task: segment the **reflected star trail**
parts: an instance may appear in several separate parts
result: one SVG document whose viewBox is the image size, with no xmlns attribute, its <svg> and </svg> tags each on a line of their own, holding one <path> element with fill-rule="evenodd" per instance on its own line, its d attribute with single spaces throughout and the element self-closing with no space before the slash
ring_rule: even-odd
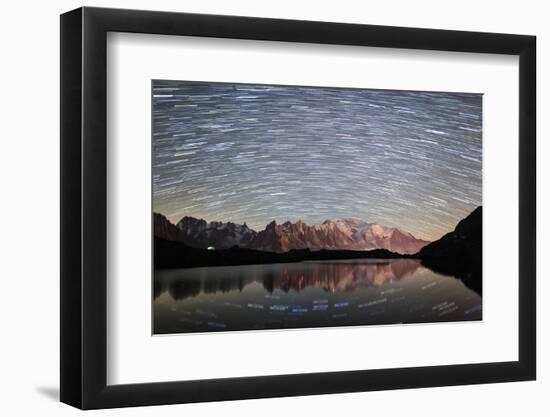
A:
<svg viewBox="0 0 550 417">
<path fill-rule="evenodd" d="M 408 231 L 418 238 L 433 240 L 454 229 L 456 223 L 482 204 L 482 94 L 476 94 L 258 85 L 154 80 L 153 88 L 153 208 L 175 223 L 185 216 L 247 224 L 253 229 L 262 230 L 272 219 L 281 222 L 302 220 L 310 225 L 328 219 L 355 217 Z"/>
</svg>

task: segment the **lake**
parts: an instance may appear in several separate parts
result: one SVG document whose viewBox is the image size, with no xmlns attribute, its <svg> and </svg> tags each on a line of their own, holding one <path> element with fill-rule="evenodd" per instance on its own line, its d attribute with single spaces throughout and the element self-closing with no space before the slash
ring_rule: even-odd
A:
<svg viewBox="0 0 550 417">
<path fill-rule="evenodd" d="M 457 278 L 436 273 L 412 259 L 381 260 L 365 259 L 318 261 L 296 263 L 160 270 L 154 272 L 153 329 L 156 334 L 244 330 L 329 327 L 340 326 L 469 321 L 482 319 L 481 296 L 467 287 Z"/>
</svg>

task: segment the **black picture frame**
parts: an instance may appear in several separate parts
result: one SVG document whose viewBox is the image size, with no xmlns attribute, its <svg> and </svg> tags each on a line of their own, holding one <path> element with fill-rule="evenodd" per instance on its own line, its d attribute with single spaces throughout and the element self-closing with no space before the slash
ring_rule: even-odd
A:
<svg viewBox="0 0 550 417">
<path fill-rule="evenodd" d="M 536 72 L 536 38 L 532 36 L 272 19 L 96 8 L 83 7 L 61 15 L 61 360 L 61 401 L 82 409 L 89 409 L 335 393 L 533 380 L 536 376 L 536 146 L 535 142 Z M 107 218 L 107 121 L 106 98 L 107 94 L 106 51 L 108 32 L 122 32 L 278 41 L 515 55 L 519 56 L 519 314 L 519 361 L 300 374 L 121 385 L 107 385 L 107 275 L 106 270 Z"/>
</svg>

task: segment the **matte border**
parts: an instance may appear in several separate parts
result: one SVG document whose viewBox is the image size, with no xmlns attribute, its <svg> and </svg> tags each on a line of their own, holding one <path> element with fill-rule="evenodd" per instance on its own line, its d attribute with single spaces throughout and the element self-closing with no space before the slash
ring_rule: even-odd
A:
<svg viewBox="0 0 550 417">
<path fill-rule="evenodd" d="M 61 277 L 61 379 L 61 401 L 82 409 L 90 409 L 291 396 L 534 380 L 536 375 L 536 38 L 532 36 L 304 21 L 83 7 L 61 15 Z M 116 385 L 106 385 L 107 348 L 106 337 L 107 322 L 106 249 L 107 223 L 106 124 L 106 41 L 108 32 L 123 32 L 363 46 L 519 55 L 519 315 L 519 361 L 318 373 Z"/>
</svg>

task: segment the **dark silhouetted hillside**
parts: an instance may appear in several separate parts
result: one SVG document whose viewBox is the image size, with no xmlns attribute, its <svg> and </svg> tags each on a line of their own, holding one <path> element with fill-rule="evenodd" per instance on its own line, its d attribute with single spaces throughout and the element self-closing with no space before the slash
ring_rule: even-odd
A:
<svg viewBox="0 0 550 417">
<path fill-rule="evenodd" d="M 480 206 L 469 215 L 458 223 L 454 231 L 446 234 L 442 238 L 427 245 L 418 252 L 415 256 L 421 258 L 422 264 L 437 272 L 457 276 L 469 287 L 481 294 L 482 290 L 482 207 Z"/>
<path fill-rule="evenodd" d="M 387 259 L 402 258 L 403 256 L 384 249 L 379 249 L 368 251 L 327 250 L 311 251 L 309 249 L 293 250 L 283 253 L 269 252 L 237 247 L 219 250 L 211 250 L 191 247 L 179 241 L 169 241 L 155 237 L 154 244 L 154 268 L 159 269 L 238 265 L 284 263 L 319 260 L 356 259 L 366 258 Z"/>
</svg>

